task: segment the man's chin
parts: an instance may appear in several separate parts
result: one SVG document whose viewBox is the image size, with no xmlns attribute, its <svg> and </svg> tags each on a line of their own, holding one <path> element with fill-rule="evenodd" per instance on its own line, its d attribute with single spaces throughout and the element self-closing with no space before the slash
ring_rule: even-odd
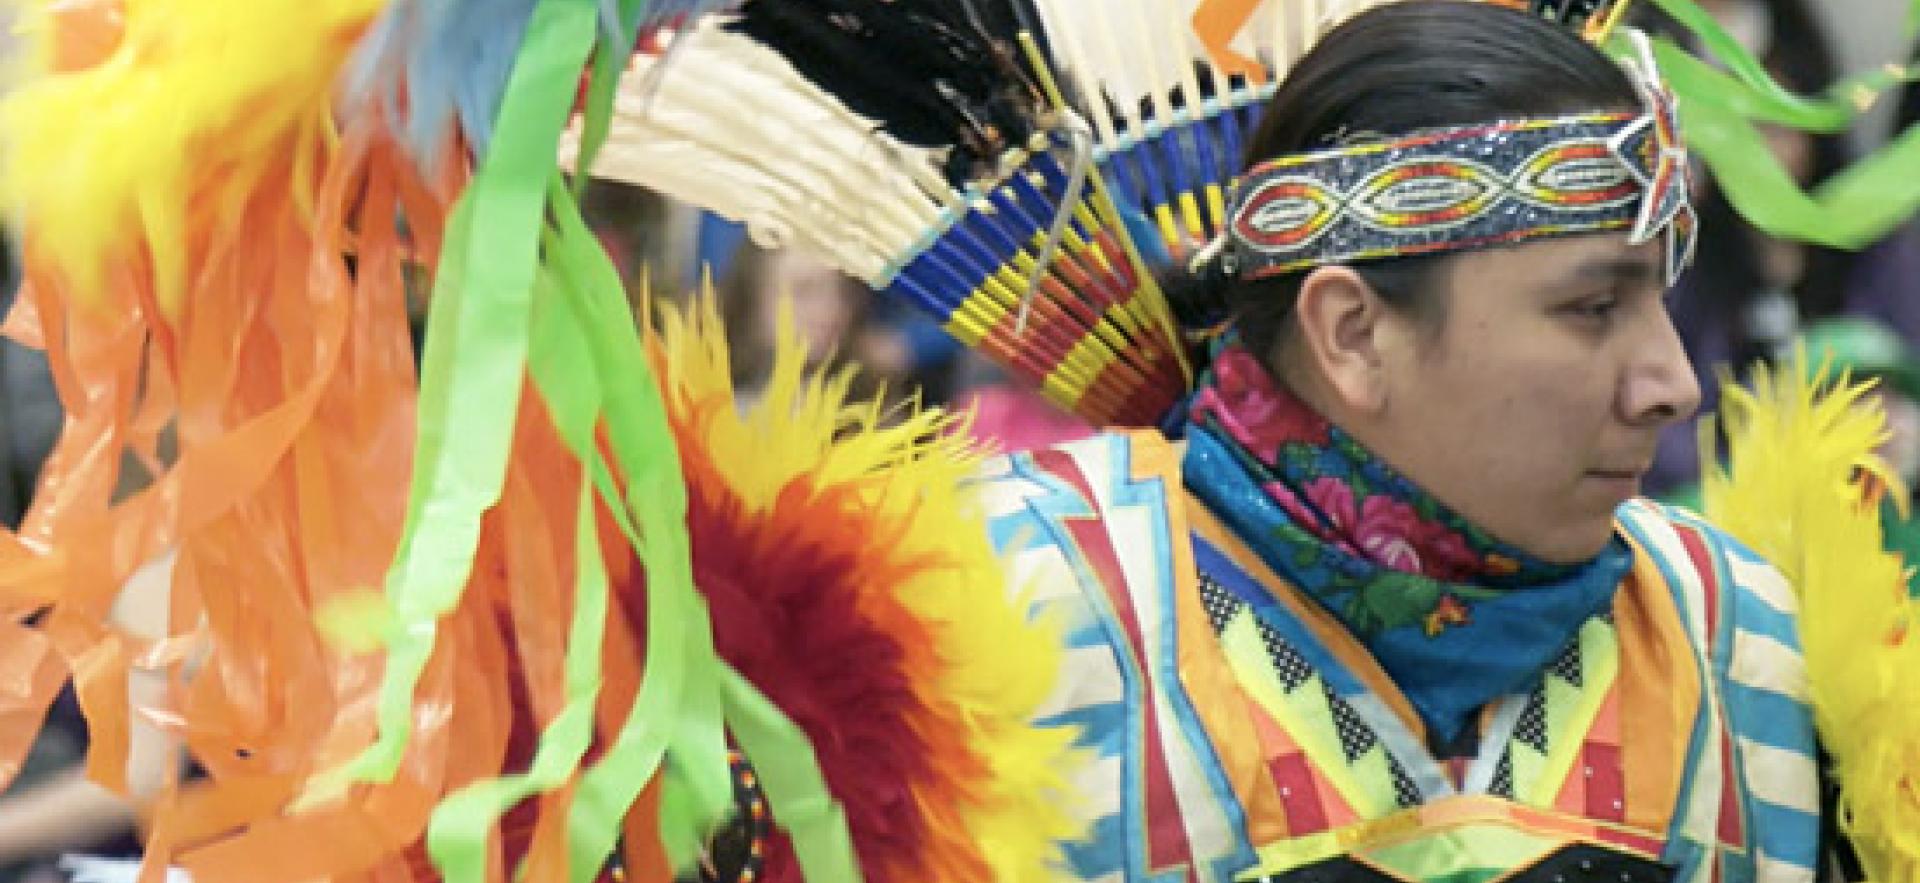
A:
<svg viewBox="0 0 1920 883">
<path fill-rule="evenodd" d="M 1614 521 L 1610 512 L 1604 520 L 1596 519 L 1591 524 L 1569 529 L 1545 542 L 1537 549 L 1522 549 L 1550 564 L 1565 565 L 1583 564 L 1602 554 L 1613 540 L 1615 528 Z"/>
</svg>

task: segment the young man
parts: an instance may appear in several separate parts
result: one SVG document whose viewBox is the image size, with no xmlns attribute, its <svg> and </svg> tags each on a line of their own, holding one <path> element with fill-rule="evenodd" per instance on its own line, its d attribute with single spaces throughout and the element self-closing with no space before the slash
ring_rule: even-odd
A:
<svg viewBox="0 0 1920 883">
<path fill-rule="evenodd" d="M 1007 459 L 992 485 L 996 532 L 1022 585 L 1069 623 L 1073 652 L 1047 722 L 1078 728 L 1099 759 L 1076 777 L 1094 839 L 1068 849 L 1075 874 L 1086 880 L 1812 880 L 1817 866 L 1818 791 L 1792 594 L 1776 572 L 1698 518 L 1636 499 L 1660 429 L 1693 413 L 1700 394 L 1661 297 L 1690 245 L 1690 215 L 1661 92 L 1560 27 L 1490 5 L 1408 2 L 1366 11 L 1326 36 L 1287 76 L 1251 143 L 1226 242 L 1184 296 L 1223 305 L 1234 320 L 1191 402 L 1184 443 L 1149 434 L 1117 435 Z"/>
</svg>

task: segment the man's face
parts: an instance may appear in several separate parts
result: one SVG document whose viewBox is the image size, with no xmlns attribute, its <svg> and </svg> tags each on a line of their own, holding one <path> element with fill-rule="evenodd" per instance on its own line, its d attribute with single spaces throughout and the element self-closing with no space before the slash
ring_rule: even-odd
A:
<svg viewBox="0 0 1920 883">
<path fill-rule="evenodd" d="M 1408 324 L 1381 352 L 1387 397 L 1364 443 L 1467 518 L 1499 538 L 1551 561 L 1572 563 L 1599 553 L 1611 536 L 1613 511 L 1638 492 L 1662 427 L 1690 416 L 1698 406 L 1699 388 L 1665 307 L 1661 241 L 1629 247 L 1625 234 L 1596 234 L 1463 254 L 1443 269 L 1444 319 L 1419 329 L 1417 319 L 1396 315 L 1386 321 Z"/>
</svg>

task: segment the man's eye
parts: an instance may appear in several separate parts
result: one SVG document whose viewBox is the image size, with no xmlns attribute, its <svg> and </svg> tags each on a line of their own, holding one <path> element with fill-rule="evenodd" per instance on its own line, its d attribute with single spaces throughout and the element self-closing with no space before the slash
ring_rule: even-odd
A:
<svg viewBox="0 0 1920 883">
<path fill-rule="evenodd" d="M 1604 319 L 1609 318 L 1619 305 L 1619 298 L 1611 296 L 1580 301 L 1572 304 L 1566 308 L 1568 312 L 1576 316 L 1587 318 Z"/>
</svg>

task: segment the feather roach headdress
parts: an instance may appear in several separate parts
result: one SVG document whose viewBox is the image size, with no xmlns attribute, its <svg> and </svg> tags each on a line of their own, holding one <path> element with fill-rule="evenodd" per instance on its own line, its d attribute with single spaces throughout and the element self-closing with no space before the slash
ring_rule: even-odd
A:
<svg viewBox="0 0 1920 883">
<path fill-rule="evenodd" d="M 745 223 L 761 245 L 793 245 L 825 256 L 855 277 L 923 308 L 966 343 L 979 348 L 1074 412 L 1100 425 L 1152 425 L 1186 390 L 1185 341 L 1155 283 L 1153 273 L 1223 234 L 1230 187 L 1240 170 L 1242 142 L 1277 82 L 1320 33 L 1375 2 L 1186 3 L 1169 0 L 1104 5 L 1097 14 L 1060 0 L 1005 3 L 753 0 L 677 35 L 668 49 L 636 55 L 615 109 L 612 133 L 594 168 L 601 175 L 642 183 Z M 1622 7 L 1619 3 L 1549 4 L 1538 11 L 1603 37 Z"/>
</svg>

